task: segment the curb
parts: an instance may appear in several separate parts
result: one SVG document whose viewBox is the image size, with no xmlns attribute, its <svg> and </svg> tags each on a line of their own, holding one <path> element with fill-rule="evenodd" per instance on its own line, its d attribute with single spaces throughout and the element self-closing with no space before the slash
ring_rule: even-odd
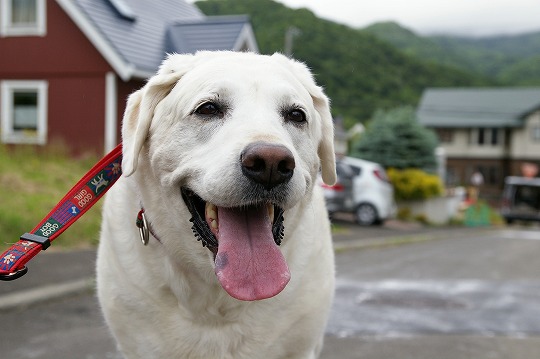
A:
<svg viewBox="0 0 540 359">
<path fill-rule="evenodd" d="M 94 290 L 95 288 L 95 278 L 92 277 L 82 279 L 64 282 L 59 284 L 47 285 L 36 288 L 19 291 L 13 293 L 0 296 L 0 311 L 24 308 L 37 303 L 49 301 L 50 300 Z"/>
<path fill-rule="evenodd" d="M 447 234 L 434 231 L 430 232 L 413 234 L 405 234 L 385 237 L 383 238 L 378 237 L 374 238 L 354 239 L 344 239 L 333 243 L 333 247 L 336 254 L 342 252 L 350 250 L 356 250 L 401 245 L 419 243 L 429 241 L 448 239 L 452 239 Z M 462 231 L 459 231 L 453 235 L 470 235 L 472 230 L 474 230 L 475 236 L 487 234 L 490 229 L 482 228 L 467 228 Z"/>
<path fill-rule="evenodd" d="M 351 240 L 342 241 L 338 242 L 334 242 L 333 247 L 336 254 L 342 252 L 349 250 L 353 250 L 373 248 L 416 243 L 434 240 L 443 238 L 439 236 L 434 235 L 419 234 L 421 235 L 409 235 L 405 236 L 401 235 L 382 238 L 374 238 Z"/>
</svg>

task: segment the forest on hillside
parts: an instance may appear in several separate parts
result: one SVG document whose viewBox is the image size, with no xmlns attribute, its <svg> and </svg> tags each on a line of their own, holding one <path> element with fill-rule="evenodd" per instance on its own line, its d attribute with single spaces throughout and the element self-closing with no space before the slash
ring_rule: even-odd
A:
<svg viewBox="0 0 540 359">
<path fill-rule="evenodd" d="M 285 34 L 292 29 L 296 34 L 293 39 L 292 57 L 306 63 L 312 70 L 318 83 L 324 87 L 326 92 L 332 101 L 332 112 L 335 117 L 343 117 L 347 128 L 357 122 L 365 122 L 379 109 L 389 109 L 406 105 L 416 106 L 424 89 L 428 87 L 487 86 L 495 84 L 486 75 L 469 72 L 465 69 L 432 61 L 426 61 L 406 53 L 392 44 L 365 30 L 360 30 L 319 18 L 308 9 L 292 9 L 271 0 L 207 0 L 194 3 L 207 15 L 226 15 L 249 14 L 261 54 L 268 54 L 285 51 Z"/>
</svg>

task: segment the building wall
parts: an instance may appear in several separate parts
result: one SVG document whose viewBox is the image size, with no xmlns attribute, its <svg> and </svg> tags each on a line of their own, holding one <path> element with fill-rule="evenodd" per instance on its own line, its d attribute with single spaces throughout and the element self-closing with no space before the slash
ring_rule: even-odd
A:
<svg viewBox="0 0 540 359">
<path fill-rule="evenodd" d="M 456 128 L 454 129 L 446 129 L 446 131 L 452 131 L 452 142 L 444 142 L 441 144 L 449 157 L 472 158 L 483 158 L 487 159 L 500 158 L 506 156 L 507 152 L 507 148 L 505 144 L 505 133 L 504 129 L 498 129 L 498 140 L 496 146 L 489 143 L 480 145 L 480 144 L 475 143 L 474 138 L 475 138 L 477 129 L 461 128 Z"/>
<path fill-rule="evenodd" d="M 37 75 L 50 75 L 61 76 L 78 75 L 82 73 L 102 73 L 108 71 L 110 67 L 84 35 L 56 3 L 54 0 L 47 0 L 47 31 L 45 36 L 27 36 L 5 37 L 0 38 L 2 53 L 0 57 L 0 74 L 9 74 L 18 77 L 30 74 Z"/>
<path fill-rule="evenodd" d="M 122 121 L 128 98 L 130 94 L 143 87 L 146 82 L 145 80 L 132 80 L 128 82 L 124 82 L 118 79 L 118 87 L 117 108 L 118 116 L 117 137 L 120 143 L 121 137 L 121 131 Z"/>
<path fill-rule="evenodd" d="M 480 193 L 481 197 L 488 199 L 493 203 L 497 203 L 501 196 L 504 181 L 504 177 L 509 176 L 510 166 L 510 162 L 503 159 L 494 159 L 474 158 L 471 157 L 467 158 L 447 158 L 447 184 L 451 186 L 462 186 L 469 187 L 472 185 L 471 178 L 474 172 L 478 171 L 483 175 L 484 183 L 480 186 L 481 191 Z"/>
<path fill-rule="evenodd" d="M 101 74 L 83 77 L 49 78 L 49 137 L 50 143 L 62 143 L 67 145 L 76 153 L 89 151 L 101 153 L 104 145 L 104 125 L 105 103 L 104 99 L 105 79 Z"/>
<path fill-rule="evenodd" d="M 515 129 L 513 133 L 510 150 L 512 158 L 534 161 L 540 161 L 540 111 L 537 111 L 529 116 L 525 121 L 525 125 L 523 128 Z"/>
<path fill-rule="evenodd" d="M 76 152 L 92 150 L 101 153 L 103 149 L 104 137 L 105 93 L 105 74 L 113 70 L 84 35 L 56 3 L 54 0 L 47 0 L 47 28 L 45 36 L 8 37 L 0 37 L 0 80 L 46 80 L 48 84 L 48 143 L 61 142 L 69 146 Z"/>
<path fill-rule="evenodd" d="M 467 129 L 447 129 L 444 131 L 451 131 L 450 142 L 442 142 L 441 144 L 444 149 L 446 154 L 449 158 L 456 157 L 468 157 L 469 154 L 467 150 L 467 146 L 469 145 L 469 133 Z"/>
<path fill-rule="evenodd" d="M 477 133 L 477 129 L 465 128 L 444 129 L 446 140 L 440 144 L 444 148 L 446 156 L 446 177 L 445 181 L 448 186 L 461 186 L 470 187 L 472 174 L 478 171 L 483 175 L 484 181 L 481 187 L 480 195 L 496 204 L 501 192 L 504 178 L 509 172 L 509 163 L 506 159 L 507 148 L 505 144 L 504 131 L 499 129 L 497 144 L 493 145 L 489 142 L 481 145 L 476 143 Z"/>
<path fill-rule="evenodd" d="M 451 129 L 452 136 L 448 135 L 448 129 L 444 129 L 447 141 L 441 143 L 447 156 L 446 181 L 449 186 L 471 186 L 470 180 L 472 175 L 475 171 L 480 171 L 484 177 L 484 183 L 481 189 L 481 196 L 490 200 L 495 204 L 500 196 L 505 176 L 519 176 L 523 175 L 521 168 L 524 163 L 532 163 L 540 166 L 540 110 L 525 119 L 523 128 L 499 129 L 499 140 L 495 146 L 489 143 L 481 145 L 474 143 L 476 129 L 463 128 L 459 129 Z"/>
</svg>

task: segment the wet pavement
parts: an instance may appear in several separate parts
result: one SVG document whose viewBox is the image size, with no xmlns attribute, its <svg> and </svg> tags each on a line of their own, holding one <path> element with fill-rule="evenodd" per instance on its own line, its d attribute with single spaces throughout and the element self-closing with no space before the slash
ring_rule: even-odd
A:
<svg viewBox="0 0 540 359">
<path fill-rule="evenodd" d="M 499 359 L 540 358 L 540 260 L 540 231 L 539 227 L 463 228 L 424 227 L 407 223 L 391 222 L 383 227 L 357 227 L 341 221 L 337 226 L 335 236 L 337 271 L 336 297 L 327 331 L 326 340 L 321 359 L 341 358 L 454 359 Z M 54 251 L 39 255 L 30 265 L 29 274 L 17 283 L 0 283 L 0 309 L 9 296 L 67 283 L 87 283 L 63 296 L 52 297 L 25 307 L 18 306 L 0 310 L 0 357 L 6 359 L 45 358 L 120 358 L 104 325 L 90 282 L 93 272 L 94 252 L 90 250 L 64 253 Z"/>
<path fill-rule="evenodd" d="M 322 358 L 476 358 L 536 358 L 540 357 L 540 266 L 540 229 L 536 227 L 484 229 L 444 230 L 430 233 L 432 240 L 410 242 L 406 245 L 382 246 L 342 252 L 337 255 L 338 270 L 336 296 L 327 332 L 327 343 Z M 420 232 L 411 238 L 425 236 Z"/>
</svg>

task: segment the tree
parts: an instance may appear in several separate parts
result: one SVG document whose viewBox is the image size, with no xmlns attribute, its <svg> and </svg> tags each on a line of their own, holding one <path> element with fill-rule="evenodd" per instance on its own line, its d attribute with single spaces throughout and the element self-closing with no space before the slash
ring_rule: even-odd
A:
<svg viewBox="0 0 540 359">
<path fill-rule="evenodd" d="M 437 145 L 437 139 L 434 133 L 418 124 L 413 107 L 401 107 L 385 111 L 379 110 L 375 113 L 365 132 L 352 146 L 351 156 L 357 157 L 379 163 L 386 168 L 406 169 L 415 168 L 433 172 L 436 168 L 436 158 L 434 152 Z"/>
</svg>

